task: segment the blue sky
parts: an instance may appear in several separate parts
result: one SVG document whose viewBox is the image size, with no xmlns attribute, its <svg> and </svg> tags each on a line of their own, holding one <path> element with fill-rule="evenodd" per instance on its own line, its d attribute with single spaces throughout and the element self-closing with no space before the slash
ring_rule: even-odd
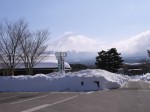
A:
<svg viewBox="0 0 150 112">
<path fill-rule="evenodd" d="M 6 19 L 11 20 L 16 20 L 20 18 L 24 18 L 29 24 L 30 28 L 34 29 L 38 29 L 49 28 L 51 34 L 51 38 L 58 38 L 66 32 L 74 32 L 74 33 L 87 36 L 91 38 L 99 39 L 106 42 L 113 42 L 120 40 L 125 39 L 145 31 L 150 30 L 150 0 L 0 0 L 0 20 Z"/>
</svg>

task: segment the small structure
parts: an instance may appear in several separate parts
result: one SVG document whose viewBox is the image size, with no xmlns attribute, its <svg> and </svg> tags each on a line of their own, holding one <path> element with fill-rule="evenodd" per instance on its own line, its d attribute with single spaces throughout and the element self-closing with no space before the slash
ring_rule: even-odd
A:
<svg viewBox="0 0 150 112">
<path fill-rule="evenodd" d="M 56 52 L 55 54 L 58 61 L 58 69 L 61 74 L 64 74 L 65 72 L 65 66 L 64 61 L 65 63 L 65 58 L 67 55 L 67 53 L 65 52 Z"/>
<path fill-rule="evenodd" d="M 121 69 L 118 70 L 118 74 L 119 73 L 127 75 L 136 75 L 147 74 L 145 73 L 149 72 L 149 66 L 150 64 L 148 63 L 124 63 Z"/>
</svg>

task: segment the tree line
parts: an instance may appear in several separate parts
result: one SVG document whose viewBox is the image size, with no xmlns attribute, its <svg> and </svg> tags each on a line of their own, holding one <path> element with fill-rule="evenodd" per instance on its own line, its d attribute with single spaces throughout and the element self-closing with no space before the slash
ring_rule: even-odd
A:
<svg viewBox="0 0 150 112">
<path fill-rule="evenodd" d="M 71 68 L 72 68 L 71 71 L 73 72 L 82 70 L 87 69 L 88 69 L 88 66 L 87 66 L 83 64 L 76 63 L 74 64 L 70 64 Z"/>
<path fill-rule="evenodd" d="M 35 31 L 30 30 L 28 24 L 22 19 L 21 19 L 14 22 L 2 21 L 0 24 L 0 63 L 3 64 L 3 69 L 6 69 L 8 74 L 14 75 L 14 71 L 16 66 L 20 63 L 23 63 L 25 67 L 26 71 L 26 74 L 33 74 L 33 67 L 45 57 L 41 55 L 46 51 L 47 45 L 46 43 L 49 37 L 49 33 L 48 29 L 46 29 Z"/>
</svg>

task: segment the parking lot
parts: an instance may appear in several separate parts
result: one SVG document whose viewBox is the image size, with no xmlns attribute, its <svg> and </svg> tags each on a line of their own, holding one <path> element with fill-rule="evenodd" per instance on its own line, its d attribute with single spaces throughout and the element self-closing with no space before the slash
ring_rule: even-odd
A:
<svg viewBox="0 0 150 112">
<path fill-rule="evenodd" d="M 109 90 L 90 92 L 22 92 L 12 93 L 6 92 L 0 93 L 0 112 L 149 112 L 150 108 L 149 106 L 150 102 L 150 87 L 148 83 L 142 82 L 137 82 L 130 82 L 120 89 Z"/>
<path fill-rule="evenodd" d="M 59 93 L 55 92 L 49 93 L 43 93 L 33 92 L 29 93 L 31 92 L 25 92 L 15 93 L 3 92 L 5 93 L 0 93 L 0 112 L 23 112 L 23 111 L 31 108 L 36 107 L 43 105 L 47 104 L 45 105 L 48 105 L 44 107 L 46 107 L 54 105 L 65 102 L 65 101 L 70 100 L 78 96 L 79 93 L 62 93 L 64 92 Z M 40 108 L 36 109 L 34 110 L 39 110 Z M 32 112 L 28 110 L 28 111 L 25 112 Z"/>
</svg>

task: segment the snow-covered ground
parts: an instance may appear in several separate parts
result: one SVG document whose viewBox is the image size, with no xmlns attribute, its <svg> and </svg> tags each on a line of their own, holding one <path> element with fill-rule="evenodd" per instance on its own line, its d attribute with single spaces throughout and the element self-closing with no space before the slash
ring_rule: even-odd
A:
<svg viewBox="0 0 150 112">
<path fill-rule="evenodd" d="M 137 81 L 139 80 L 146 81 L 150 81 L 150 73 L 146 73 L 148 74 L 142 75 L 133 76 L 132 75 L 131 80 Z"/>
<path fill-rule="evenodd" d="M 117 74 L 111 73 L 103 70 L 97 69 L 92 70 L 88 69 L 87 70 L 83 70 L 78 72 L 67 73 L 63 75 L 58 73 L 53 73 L 45 75 L 43 74 L 38 74 L 34 76 L 14 76 L 0 77 L 0 91 L 3 92 L 3 91 L 16 92 L 31 91 L 29 92 L 42 91 L 85 91 L 109 89 L 119 88 L 122 85 L 129 80 L 129 77 L 128 76 L 124 76 Z"/>
</svg>

